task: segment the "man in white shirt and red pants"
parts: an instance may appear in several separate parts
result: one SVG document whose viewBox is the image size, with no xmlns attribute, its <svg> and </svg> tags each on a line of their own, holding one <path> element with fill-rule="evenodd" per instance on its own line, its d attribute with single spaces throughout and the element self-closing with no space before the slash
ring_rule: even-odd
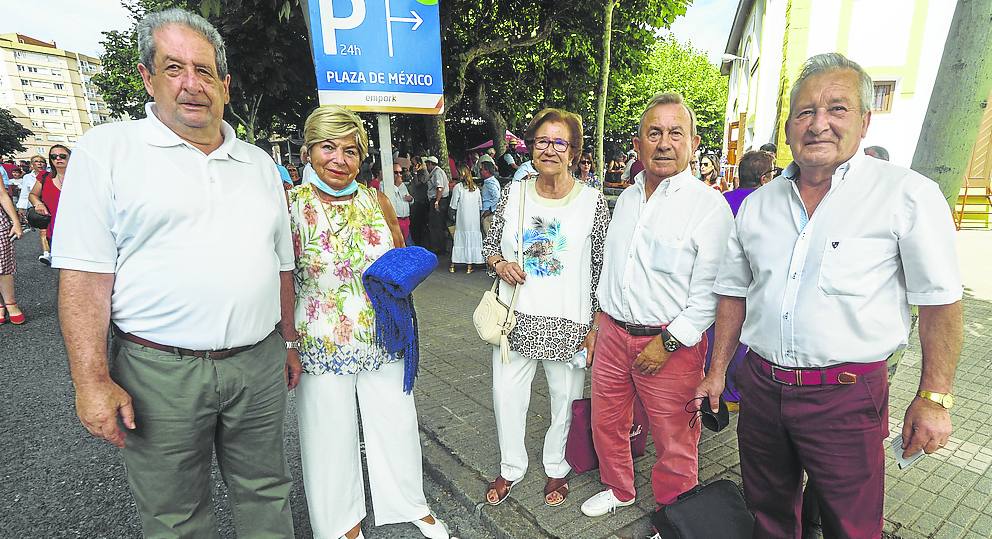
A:
<svg viewBox="0 0 992 539">
<path fill-rule="evenodd" d="M 699 144 L 694 114 L 679 94 L 660 93 L 651 100 L 641 118 L 639 133 L 633 142 L 646 168 L 618 199 L 606 240 L 604 264 L 597 294 L 603 312 L 597 314 L 598 331 L 592 368 L 592 426 L 604 490 L 583 503 L 582 510 L 587 516 L 600 516 L 618 507 L 633 504 L 635 497 L 633 467 L 629 441 L 634 399 L 639 398 L 648 415 L 658 459 L 652 471 L 652 487 L 657 505 L 669 504 L 697 484 L 699 425 L 689 426 L 690 415 L 684 411 L 702 378 L 707 345 L 702 333 L 713 323 L 717 297 L 711 290 L 734 217 L 722 196 L 691 175 L 689 161 Z"/>
<path fill-rule="evenodd" d="M 906 411 L 901 438 L 904 456 L 935 451 L 946 443 L 951 431 L 952 384 L 962 341 L 961 283 L 956 260 L 954 227 L 947 204 L 936 183 L 910 170 L 862 155 L 858 147 L 869 126 L 873 84 L 862 68 L 838 53 L 810 57 L 792 90 L 786 130 L 794 161 L 782 175 L 746 198 L 738 214 L 714 290 L 720 295 L 712 367 L 697 393 L 713 401 L 723 391 L 725 370 L 739 339 L 752 350 L 737 375 L 742 400 L 738 431 L 745 496 L 756 519 L 755 538 L 800 538 L 803 532 L 800 517 L 803 469 L 818 494 L 825 537 L 880 538 L 883 524 L 884 442 L 889 433 L 886 357 L 909 341 L 910 304 L 918 305 L 923 360 L 919 392 Z"/>
</svg>

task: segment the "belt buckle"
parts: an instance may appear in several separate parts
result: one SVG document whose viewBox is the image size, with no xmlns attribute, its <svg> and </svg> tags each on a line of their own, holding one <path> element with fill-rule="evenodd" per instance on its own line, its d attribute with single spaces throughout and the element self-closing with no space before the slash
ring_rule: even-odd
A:
<svg viewBox="0 0 992 539">
<path fill-rule="evenodd" d="M 837 382 L 842 385 L 847 385 L 856 384 L 858 376 L 852 373 L 844 371 L 837 375 Z"/>
<path fill-rule="evenodd" d="M 771 365 L 771 378 L 774 382 L 785 385 L 790 386 L 802 386 L 802 379 L 800 375 L 797 370 L 793 369 L 788 369 L 779 367 L 776 365 Z M 796 383 L 791 383 L 787 381 L 783 381 L 776 378 L 775 374 L 776 370 L 786 372 L 792 372 L 795 376 Z"/>
</svg>

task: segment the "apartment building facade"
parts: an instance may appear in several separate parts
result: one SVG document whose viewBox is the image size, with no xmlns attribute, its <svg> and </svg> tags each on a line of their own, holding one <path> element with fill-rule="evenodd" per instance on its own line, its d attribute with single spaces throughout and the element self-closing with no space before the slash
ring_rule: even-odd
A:
<svg viewBox="0 0 992 539">
<path fill-rule="evenodd" d="M 92 81 L 92 76 L 100 71 L 100 59 L 58 48 L 55 43 L 49 43 L 20 34 L 0 34 L 0 107 L 10 110 L 16 120 L 35 134 L 23 141 L 26 151 L 14 155 L 14 159 L 28 159 L 34 155 L 47 155 L 48 148 L 54 144 L 62 144 L 72 148 L 82 134 L 91 127 L 111 120 L 110 113 L 101 95 Z"/>
</svg>

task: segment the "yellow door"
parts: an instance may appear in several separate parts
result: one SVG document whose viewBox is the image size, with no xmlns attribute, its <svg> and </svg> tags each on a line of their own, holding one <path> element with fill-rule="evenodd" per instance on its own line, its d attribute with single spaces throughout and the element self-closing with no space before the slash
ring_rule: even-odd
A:
<svg viewBox="0 0 992 539">
<path fill-rule="evenodd" d="M 985 109 L 973 150 L 966 172 L 956 206 L 955 219 L 959 228 L 989 227 L 992 210 L 992 146 L 992 104 Z M 992 102 L 992 94 L 988 100 Z"/>
</svg>

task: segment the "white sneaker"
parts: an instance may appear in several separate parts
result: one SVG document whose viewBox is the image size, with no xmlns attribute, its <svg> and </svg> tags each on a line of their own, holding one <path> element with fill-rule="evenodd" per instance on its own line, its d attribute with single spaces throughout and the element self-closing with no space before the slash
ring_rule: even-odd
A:
<svg viewBox="0 0 992 539">
<path fill-rule="evenodd" d="M 616 508 L 629 506 L 634 503 L 636 498 L 626 501 L 621 501 L 617 499 L 611 489 L 607 489 L 591 497 L 582 504 L 581 510 L 586 516 L 593 517 L 601 516 L 614 511 Z"/>
<path fill-rule="evenodd" d="M 411 522 L 418 527 L 423 536 L 429 539 L 450 539 L 449 531 L 444 522 L 431 513 L 434 520 L 434 524 L 429 524 L 420 519 Z"/>
<path fill-rule="evenodd" d="M 47 266 L 51 266 L 51 257 L 50 252 L 46 251 L 43 254 L 38 257 L 39 262 Z"/>
</svg>

